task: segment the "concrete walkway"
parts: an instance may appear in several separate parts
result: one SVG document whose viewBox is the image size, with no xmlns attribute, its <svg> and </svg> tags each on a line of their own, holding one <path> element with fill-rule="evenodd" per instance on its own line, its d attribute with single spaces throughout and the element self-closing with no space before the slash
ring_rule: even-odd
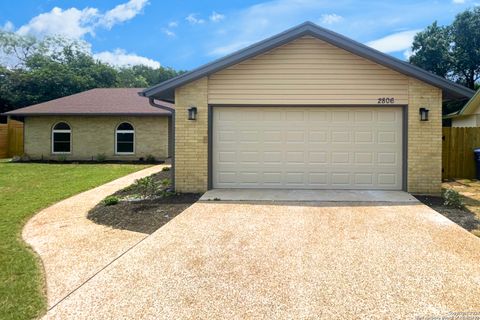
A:
<svg viewBox="0 0 480 320">
<path fill-rule="evenodd" d="M 125 230 L 118 230 L 96 224 L 86 218 L 88 211 L 101 201 L 105 197 L 132 184 L 135 180 L 160 171 L 165 165 L 157 165 L 131 174 L 62 201 L 41 211 L 28 221 L 23 230 L 22 237 L 40 256 L 45 271 L 48 308 L 52 307 L 117 258 L 149 235 Z"/>
<path fill-rule="evenodd" d="M 451 311 L 459 312 L 480 311 L 480 240 L 441 215 L 420 203 L 279 203 L 238 203 L 210 201 L 196 203 L 111 264 L 47 313 L 45 319 L 414 319 L 418 316 L 444 315 Z"/>
</svg>

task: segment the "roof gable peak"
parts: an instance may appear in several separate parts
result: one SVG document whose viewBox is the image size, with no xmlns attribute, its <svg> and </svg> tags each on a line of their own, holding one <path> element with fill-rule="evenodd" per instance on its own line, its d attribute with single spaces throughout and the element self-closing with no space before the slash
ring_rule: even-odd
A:
<svg viewBox="0 0 480 320">
<path fill-rule="evenodd" d="M 301 24 L 221 58 L 191 71 L 183 74 L 142 91 L 139 95 L 169 101 L 173 101 L 175 88 L 196 80 L 271 50 L 306 35 L 314 37 L 342 49 L 406 75 L 417 79 L 442 89 L 445 97 L 458 98 L 469 98 L 474 95 L 474 91 L 429 72 L 416 66 L 383 53 L 365 45 L 330 30 L 321 27 L 309 21 L 307 21 Z"/>
</svg>

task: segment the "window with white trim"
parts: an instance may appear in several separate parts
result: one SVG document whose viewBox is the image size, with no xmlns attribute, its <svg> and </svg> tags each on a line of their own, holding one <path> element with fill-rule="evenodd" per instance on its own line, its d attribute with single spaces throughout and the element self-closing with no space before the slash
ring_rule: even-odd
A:
<svg viewBox="0 0 480 320">
<path fill-rule="evenodd" d="M 134 154 L 135 146 L 135 134 L 134 127 L 130 123 L 124 122 L 117 126 L 115 136 L 115 150 L 116 154 Z"/>
<path fill-rule="evenodd" d="M 59 154 L 66 154 L 71 152 L 71 128 L 67 123 L 63 122 L 58 122 L 60 123 L 55 124 L 52 130 L 52 153 Z"/>
</svg>

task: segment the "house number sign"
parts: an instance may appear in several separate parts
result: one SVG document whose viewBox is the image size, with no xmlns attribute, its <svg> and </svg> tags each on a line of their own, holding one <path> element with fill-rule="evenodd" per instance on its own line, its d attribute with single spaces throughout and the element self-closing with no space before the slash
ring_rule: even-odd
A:
<svg viewBox="0 0 480 320">
<path fill-rule="evenodd" d="M 380 97 L 379 96 L 377 104 L 378 103 L 379 104 L 394 104 L 395 102 L 395 98 L 393 97 Z"/>
</svg>

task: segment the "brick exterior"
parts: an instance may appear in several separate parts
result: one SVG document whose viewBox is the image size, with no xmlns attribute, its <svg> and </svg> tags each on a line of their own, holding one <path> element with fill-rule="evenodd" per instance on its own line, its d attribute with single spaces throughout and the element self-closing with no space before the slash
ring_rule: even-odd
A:
<svg viewBox="0 0 480 320">
<path fill-rule="evenodd" d="M 183 192 L 203 192 L 207 190 L 208 184 L 208 98 L 207 90 L 208 82 L 208 78 L 203 78 L 176 89 L 175 94 L 175 107 L 176 111 L 175 120 L 175 186 L 178 191 Z M 192 106 L 197 107 L 198 112 L 196 121 L 188 121 L 187 109 Z"/>
<path fill-rule="evenodd" d="M 442 148 L 442 90 L 414 79 L 409 79 L 409 85 L 408 127 L 408 178 L 407 188 L 408 192 L 420 194 L 439 194 L 441 190 Z M 429 121 L 419 121 L 419 108 L 423 107 L 429 109 Z"/>
<path fill-rule="evenodd" d="M 151 155 L 158 159 L 165 159 L 168 155 L 168 117 L 98 116 L 39 116 L 25 118 L 25 153 L 35 160 L 40 159 L 59 159 L 58 154 L 52 154 L 51 139 L 51 132 L 53 125 L 60 121 L 65 121 L 71 126 L 72 136 L 71 154 L 66 155 L 67 160 L 94 160 L 98 154 L 105 154 L 108 160 L 134 160 Z M 135 127 L 135 155 L 115 155 L 115 129 L 121 122 L 129 122 Z"/>
<path fill-rule="evenodd" d="M 407 188 L 409 192 L 423 194 L 437 194 L 441 192 L 441 125 L 442 94 L 440 89 L 410 78 L 409 81 L 408 132 Z M 176 189 L 183 192 L 202 192 L 207 190 L 208 182 L 208 78 L 203 78 L 177 89 L 175 93 L 176 105 L 176 134 L 175 161 Z M 194 121 L 187 121 L 187 110 L 189 106 L 196 106 L 198 110 L 198 119 Z M 419 107 L 425 107 L 430 110 L 429 115 L 429 121 L 423 123 L 419 119 Z"/>
</svg>

